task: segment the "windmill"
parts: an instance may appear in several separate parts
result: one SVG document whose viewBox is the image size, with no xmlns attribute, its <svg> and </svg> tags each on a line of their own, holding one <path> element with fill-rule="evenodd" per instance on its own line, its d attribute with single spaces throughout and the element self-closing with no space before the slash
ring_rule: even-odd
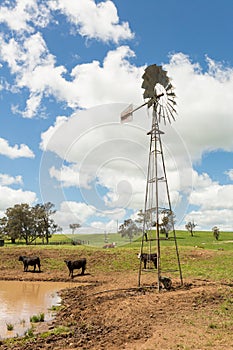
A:
<svg viewBox="0 0 233 350">
<path fill-rule="evenodd" d="M 174 242 L 176 259 L 177 261 L 178 269 L 174 270 L 174 261 L 172 270 L 165 271 L 168 272 L 179 271 L 181 286 L 183 283 L 178 247 L 174 225 L 174 214 L 172 210 L 168 184 L 166 172 L 163 148 L 161 137 L 164 133 L 160 128 L 161 121 L 165 124 L 168 122 L 175 121 L 176 105 L 174 89 L 168 76 L 166 71 L 160 66 L 154 64 L 147 67 L 142 77 L 143 81 L 142 86 L 144 90 L 143 96 L 146 102 L 134 110 L 131 104 L 121 115 L 121 121 L 126 122 L 130 121 L 134 112 L 146 105 L 152 112 L 152 122 L 151 129 L 147 134 L 150 138 L 149 154 L 145 200 L 143 218 L 142 237 L 140 255 L 147 254 L 147 256 L 155 253 L 157 266 L 157 282 L 158 290 L 160 290 L 162 285 L 168 290 L 171 285 L 171 279 L 162 275 L 164 272 L 162 264 L 161 245 L 162 241 L 168 239 L 168 232 Z M 140 262 L 138 277 L 138 285 L 141 285 L 142 272 L 144 271 L 142 264 L 142 258 Z"/>
</svg>

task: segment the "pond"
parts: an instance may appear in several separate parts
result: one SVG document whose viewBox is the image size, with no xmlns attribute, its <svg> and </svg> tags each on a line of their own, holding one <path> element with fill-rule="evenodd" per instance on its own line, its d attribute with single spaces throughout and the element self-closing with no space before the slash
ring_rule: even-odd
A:
<svg viewBox="0 0 233 350">
<path fill-rule="evenodd" d="M 51 320 L 54 316 L 54 312 L 50 310 L 53 306 L 57 306 L 60 304 L 61 300 L 58 294 L 59 290 L 66 288 L 75 287 L 76 283 L 63 282 L 21 281 L 0 281 L 0 338 L 14 337 L 24 335 L 27 330 L 31 328 L 30 317 L 44 313 L 45 321 Z M 13 329 L 8 331 L 9 325 L 12 325 Z"/>
</svg>

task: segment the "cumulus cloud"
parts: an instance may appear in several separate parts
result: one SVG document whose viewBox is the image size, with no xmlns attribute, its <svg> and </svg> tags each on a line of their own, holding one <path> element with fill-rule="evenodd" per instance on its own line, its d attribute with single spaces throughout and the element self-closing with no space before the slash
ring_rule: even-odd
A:
<svg viewBox="0 0 233 350">
<path fill-rule="evenodd" d="M 79 228 L 79 232 L 89 233 L 112 232 L 117 232 L 117 224 L 118 220 L 123 220 L 125 213 L 124 209 L 120 208 L 111 210 L 101 211 L 94 206 L 83 202 L 69 201 L 65 201 L 60 203 L 60 207 L 54 215 L 54 219 L 57 224 L 63 228 L 63 232 L 66 233 L 69 229 L 69 225 L 73 223 L 78 223 L 82 226 Z M 100 220 L 96 220 L 97 217 Z M 89 222 L 89 224 L 86 223 Z"/>
<path fill-rule="evenodd" d="M 123 22 L 121 23 L 117 13 L 117 9 L 112 1 L 107 1 L 96 3 L 92 0 L 81 0 L 68 2 L 64 0 L 51 0 L 47 2 L 35 0 L 16 0 L 14 4 L 11 4 L 5 0 L 0 7 L 0 23 L 6 24 L 10 30 L 19 33 L 34 33 L 38 27 L 44 28 L 49 24 L 53 17 L 54 12 L 59 12 L 65 16 L 68 22 L 70 22 L 76 29 L 76 33 L 87 38 L 100 40 L 106 42 L 112 41 L 117 43 L 121 40 L 132 39 L 134 35 L 130 29 L 128 22 Z"/>
<path fill-rule="evenodd" d="M 194 172 L 194 176 L 193 189 L 192 193 L 190 195 L 190 204 L 197 206 L 206 211 L 206 210 L 225 209 L 229 209 L 233 210 L 233 205 L 232 201 L 233 193 L 233 185 L 230 184 L 224 185 L 219 184 L 217 181 L 212 181 L 209 175 L 205 173 L 199 174 L 196 172 Z"/>
<path fill-rule="evenodd" d="M 22 176 L 19 175 L 15 177 L 11 176 L 7 174 L 0 174 L 0 186 L 9 186 L 7 185 L 17 184 L 22 185 L 23 183 Z"/>
<path fill-rule="evenodd" d="M 47 150 L 44 154 L 44 158 L 41 164 L 41 172 L 46 172 L 46 168 L 49 168 L 48 172 L 52 178 L 59 182 L 61 195 L 65 195 L 66 188 L 75 186 L 81 192 L 84 202 L 98 209 L 98 214 L 112 219 L 116 217 L 122 220 L 127 210 L 138 210 L 144 207 L 148 155 L 149 139 L 147 132 L 150 126 L 150 122 L 145 109 L 138 112 L 133 122 L 129 124 L 120 124 L 120 113 L 125 108 L 125 104 L 109 104 L 78 112 L 64 122 L 54 124 L 54 128 L 50 127 L 48 131 L 42 134 L 41 148 Z M 182 201 L 182 192 L 188 193 L 192 182 L 191 164 L 189 158 L 180 144 L 180 155 L 176 162 L 176 157 L 168 143 L 166 147 L 168 166 L 167 174 L 170 180 L 170 196 L 174 205 L 178 206 Z M 52 166 L 46 159 L 47 151 L 51 151 L 61 159 L 61 166 Z M 178 144 L 183 142 L 174 131 L 172 142 Z M 46 187 L 48 180 L 41 181 L 41 192 L 47 192 Z M 160 193 L 165 193 L 163 188 Z"/>
<path fill-rule="evenodd" d="M 30 158 L 34 158 L 35 156 L 33 152 L 27 145 L 23 144 L 11 146 L 9 145 L 8 141 L 2 138 L 0 138 L 0 154 L 8 157 L 12 159 L 14 159 L 22 157 Z"/>
<path fill-rule="evenodd" d="M 89 108 L 93 106 L 106 103 L 125 102 L 139 103 L 142 101 L 141 78 L 144 68 L 135 66 L 129 63 L 129 59 L 134 56 L 134 52 L 127 46 L 121 46 L 116 49 L 109 51 L 104 59 L 103 64 L 97 61 L 86 64 L 82 64 L 77 66 L 72 70 L 71 74 L 74 79 L 73 84 L 75 83 L 79 104 L 82 108 Z"/>
<path fill-rule="evenodd" d="M 34 192 L 28 191 L 24 191 L 21 189 L 16 190 L 6 186 L 1 186 L 0 184 L 0 211 L 3 213 L 7 208 L 12 207 L 16 204 L 24 203 L 28 203 L 30 205 L 34 205 L 37 199 L 36 195 Z"/>
<path fill-rule="evenodd" d="M 96 221 L 92 222 L 90 226 L 91 226 L 91 228 L 99 232 L 112 233 L 116 233 L 117 231 L 117 221 L 113 220 L 108 221 L 110 222 L 104 223 L 106 222 Z"/>
<path fill-rule="evenodd" d="M 173 204 L 177 207 L 182 203 L 184 216 L 189 200 L 191 205 L 214 212 L 216 209 L 231 208 L 230 199 L 232 188 L 212 181 L 208 174 L 198 174 L 192 170 L 192 162 L 200 162 L 203 155 L 210 151 L 220 149 L 232 151 L 233 147 L 230 123 L 232 123 L 229 106 L 233 103 L 230 97 L 230 93 L 233 82 L 232 69 L 226 69 L 207 57 L 208 69 L 204 73 L 198 63 L 193 63 L 189 57 L 180 53 L 172 56 L 169 63 L 165 66 L 176 90 L 178 106 L 178 112 L 175 123 L 160 126 L 165 133 L 163 137 L 167 174 Z M 145 178 L 148 153 L 148 137 L 146 133 L 151 126 L 145 109 L 134 114 L 134 122 L 123 126 L 119 122 L 119 116 L 125 105 L 116 104 L 102 109 L 89 109 L 71 117 L 58 127 L 58 122 L 42 135 L 41 147 L 46 147 L 71 165 L 66 165 L 70 172 L 76 163 L 76 170 L 80 165 L 84 173 L 90 175 L 79 184 L 80 187 L 93 181 L 98 181 L 96 185 L 106 189 L 99 196 L 106 207 L 122 206 L 135 210 L 143 207 Z M 90 64 L 77 66 L 73 72 L 74 78 L 77 74 L 85 87 L 85 79 L 81 77 L 88 76 L 88 72 L 92 71 L 90 81 L 86 80 L 86 88 L 79 94 L 81 106 L 85 100 L 89 107 L 99 100 L 99 91 L 107 85 L 104 75 L 112 77 L 109 73 L 119 66 L 122 74 L 122 80 L 121 84 L 129 93 L 123 93 L 129 101 L 139 102 L 142 91 L 140 87 L 143 67 L 135 67 L 129 64 L 126 47 L 121 47 L 107 55 L 102 68 L 97 62 Z M 109 87 L 104 95 L 107 101 L 116 98 L 121 99 L 120 87 L 115 90 Z M 95 77 L 98 82 L 99 89 L 88 89 L 95 84 Z M 87 203 L 92 203 L 91 197 L 87 195 Z M 69 184 L 68 176 L 66 181 L 65 187 Z M 131 84 L 133 80 L 134 89 Z M 193 192 L 190 194 L 193 185 Z"/>
<path fill-rule="evenodd" d="M 210 230 L 215 225 L 219 226 L 223 230 L 232 230 L 231 218 L 233 214 L 233 205 L 232 201 L 233 193 L 233 185 L 230 184 L 226 185 L 220 185 L 217 181 L 213 181 L 207 173 L 198 174 L 195 170 L 193 177 L 193 189 L 189 197 L 189 204 L 195 207 L 197 210 L 192 210 L 187 214 L 185 216 L 185 222 L 193 221 L 202 229 Z"/>
<path fill-rule="evenodd" d="M 90 181 L 88 173 L 83 173 L 80 175 L 76 165 L 67 166 L 63 165 L 60 169 L 56 169 L 53 165 L 49 170 L 49 173 L 51 177 L 51 178 L 55 178 L 56 180 L 60 182 L 63 187 L 70 187 L 74 186 L 79 187 L 90 188 L 89 181 Z"/>
<path fill-rule="evenodd" d="M 233 169 L 231 169 L 227 171 L 224 173 L 229 176 L 228 177 L 231 179 L 229 180 L 233 180 Z"/>
<path fill-rule="evenodd" d="M 58 11 L 65 15 L 69 22 L 76 26 L 77 33 L 88 38 L 93 38 L 105 41 L 113 41 L 117 43 L 122 39 L 131 39 L 133 35 L 127 22 L 120 23 L 117 13 L 117 9 L 112 1 L 100 2 L 97 4 L 92 0 L 82 0 L 74 2 L 69 2 L 61 0 L 52 0 L 47 3 L 34 0 L 17 0 L 14 5 L 5 0 L 0 9 L 0 23 L 4 23 L 12 30 L 12 36 L 5 35 L 4 30 L 0 35 L 1 44 L 0 51 L 0 59 L 7 64 L 11 72 L 16 78 L 11 90 L 17 92 L 22 91 L 26 88 L 28 92 L 28 96 L 24 110 L 20 110 L 18 106 L 12 106 L 12 112 L 19 113 L 26 118 L 32 118 L 39 114 L 43 98 L 51 96 L 56 100 L 65 102 L 70 108 L 85 107 L 90 107 L 90 102 L 96 104 L 97 96 L 90 101 L 84 102 L 82 90 L 87 89 L 91 90 L 91 85 L 98 90 L 99 73 L 106 70 L 106 74 L 111 74 L 109 67 L 101 68 L 99 62 L 94 61 L 89 65 L 83 65 L 74 67 L 72 71 L 68 72 L 64 65 L 56 65 L 56 58 L 50 52 L 41 33 L 37 31 L 38 27 L 46 27 L 50 22 L 54 11 Z M 117 72 L 115 76 L 121 79 L 115 81 L 121 83 L 124 76 L 124 69 L 128 67 L 125 60 L 125 64 L 120 75 Z M 124 56 L 133 54 L 128 48 L 125 53 L 119 53 L 119 60 L 123 60 Z M 88 78 L 93 71 L 99 66 L 98 70 L 91 81 Z M 106 82 L 101 85 L 103 90 L 101 96 L 108 90 Z M 111 101 L 109 94 L 105 97 L 105 103 Z M 86 80 L 85 86 L 82 86 L 82 82 Z M 89 95 L 90 91 L 86 91 L 86 96 Z M 68 77 L 68 79 L 64 78 L 65 73 Z M 114 81 L 110 79 L 110 84 Z M 97 103 L 102 103 L 101 99 Z"/>
<path fill-rule="evenodd" d="M 50 53 L 44 40 L 40 33 L 36 33 L 27 38 L 20 40 L 12 38 L 10 40 L 6 39 L 2 36 L 1 41 L 0 55 L 4 61 L 8 64 L 12 74 L 16 75 L 15 84 L 16 92 L 25 88 L 29 91 L 24 111 L 20 111 L 18 107 L 14 107 L 14 111 L 20 112 L 24 118 L 32 118 L 37 115 L 44 97 L 50 96 L 59 101 L 65 102 L 67 106 L 74 109 L 79 107 L 86 108 L 103 103 L 116 102 L 125 102 L 129 99 L 132 102 L 141 101 L 141 96 L 140 81 L 143 69 L 130 64 L 128 59 L 134 55 L 133 51 L 126 46 L 119 47 L 115 50 L 109 52 L 103 62 L 103 67 L 97 60 L 87 64 L 76 65 L 70 73 L 70 80 L 65 78 L 64 74 L 69 74 L 64 66 L 57 66 L 55 57 Z"/>
<path fill-rule="evenodd" d="M 0 23 L 4 23 L 8 26 L 10 30 L 18 32 L 30 32 L 28 33 L 34 32 L 34 28 L 32 25 L 33 22 L 34 26 L 45 27 L 49 23 L 50 17 L 50 12 L 47 6 L 43 2 L 39 3 L 39 1 L 35 0 L 17 0 L 13 3 L 9 4 L 9 1 L 3 1 L 0 7 Z"/>
<path fill-rule="evenodd" d="M 94 0 L 81 0 L 77 1 L 55 0 L 50 0 L 50 8 L 53 10 L 58 10 L 65 15 L 68 21 L 73 25 L 74 25 L 78 33 L 84 37 L 92 39 L 97 39 L 106 42 L 112 41 L 116 43 L 124 39 L 132 39 L 134 35 L 131 31 L 127 22 L 120 22 L 117 12 L 117 8 L 113 2 L 108 0 L 103 2 L 103 1 L 96 4 Z"/>
<path fill-rule="evenodd" d="M 232 223 L 233 210 L 229 209 L 215 209 L 213 210 L 194 210 L 189 212 L 189 213 L 186 217 L 186 222 L 193 221 L 197 224 L 197 229 L 205 230 L 210 231 L 214 226 L 218 226 L 220 229 L 220 231 L 232 231 L 232 226 L 231 221 Z M 184 227 L 181 228 L 184 229 Z"/>
<path fill-rule="evenodd" d="M 78 223 L 83 224 L 89 217 L 93 216 L 96 212 L 96 208 L 93 206 L 88 205 L 84 203 L 72 201 L 65 201 L 67 202 L 62 202 L 59 209 L 54 215 L 54 219 L 59 226 L 63 227 L 67 227 L 67 224 Z"/>
<path fill-rule="evenodd" d="M 233 120 L 231 114 L 233 103 L 231 93 L 233 86 L 233 69 L 227 68 L 207 57 L 206 59 L 208 67 L 207 71 L 203 71 L 198 63 L 193 63 L 189 57 L 181 53 L 172 56 L 169 64 L 165 66 L 173 80 L 178 98 L 178 116 L 175 126 L 181 135 L 188 149 L 193 161 L 200 160 L 204 152 L 207 152 L 220 149 L 228 151 L 233 151 L 233 141 L 231 134 Z"/>
</svg>

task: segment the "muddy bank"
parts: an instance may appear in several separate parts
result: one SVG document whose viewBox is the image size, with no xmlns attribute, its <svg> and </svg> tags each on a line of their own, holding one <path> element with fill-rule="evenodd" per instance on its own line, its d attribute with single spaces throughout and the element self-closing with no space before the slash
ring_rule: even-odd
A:
<svg viewBox="0 0 233 350">
<path fill-rule="evenodd" d="M 182 349 L 202 349 L 229 350 L 233 348 L 233 324 L 232 315 L 233 311 L 232 292 L 232 286 L 203 280 L 185 280 L 182 289 L 177 281 L 173 280 L 173 289 L 169 291 L 163 290 L 159 294 L 156 288 L 136 290 L 138 274 L 136 270 L 124 272 L 104 272 L 94 271 L 89 267 L 85 275 L 75 274 L 74 282 L 82 282 L 87 284 L 80 287 L 75 286 L 61 291 L 62 304 L 53 321 L 42 325 L 34 331 L 33 337 L 25 339 L 19 339 L 12 344 L 1 341 L 0 349 L 28 350 L 47 349 L 117 350 L 121 349 L 130 350 L 136 350 L 161 349 L 165 350 Z M 15 252 L 15 267 L 6 265 L 0 272 L 0 278 L 19 279 L 69 281 L 67 269 L 62 265 L 62 269 L 52 269 L 45 265 L 43 273 L 23 273 L 22 268 L 16 261 L 18 252 Z M 148 284 L 154 284 L 154 275 L 148 273 Z M 56 259 L 57 252 L 50 251 L 50 259 Z M 99 258 L 95 254 L 95 259 Z"/>
</svg>

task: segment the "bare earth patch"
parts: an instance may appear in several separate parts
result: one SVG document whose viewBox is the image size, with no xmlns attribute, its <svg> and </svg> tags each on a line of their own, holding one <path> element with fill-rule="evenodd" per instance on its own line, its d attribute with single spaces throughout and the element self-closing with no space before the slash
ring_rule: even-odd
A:
<svg viewBox="0 0 233 350">
<path fill-rule="evenodd" d="M 173 289 L 170 291 L 162 290 L 159 294 L 156 288 L 143 288 L 137 289 L 137 271 L 105 273 L 99 272 L 94 274 L 90 268 L 84 276 L 76 275 L 74 282 L 89 283 L 85 286 L 66 289 L 61 292 L 62 300 L 62 306 L 53 322 L 44 324 L 40 331 L 48 331 L 43 334 L 39 333 L 26 341 L 18 341 L 13 344 L 5 344 L 3 340 L 0 344 L 1 349 L 27 350 L 48 349 L 117 350 L 121 349 L 130 350 L 149 350 L 160 349 L 164 350 L 189 349 L 202 350 L 209 349 L 223 350 L 233 349 L 233 311 L 232 286 L 222 283 L 213 283 L 209 281 L 195 280 L 184 281 L 184 286 L 180 286 L 178 281 L 173 281 Z M 16 263 L 15 267 L 9 268 L 4 265 L 0 272 L 0 279 L 64 280 L 69 280 L 66 268 L 59 270 L 45 270 L 41 273 L 23 273 L 21 265 Z M 154 284 L 154 278 L 154 274 L 148 274 L 147 284 Z M 51 252 L 45 254 L 56 254 Z"/>
</svg>

